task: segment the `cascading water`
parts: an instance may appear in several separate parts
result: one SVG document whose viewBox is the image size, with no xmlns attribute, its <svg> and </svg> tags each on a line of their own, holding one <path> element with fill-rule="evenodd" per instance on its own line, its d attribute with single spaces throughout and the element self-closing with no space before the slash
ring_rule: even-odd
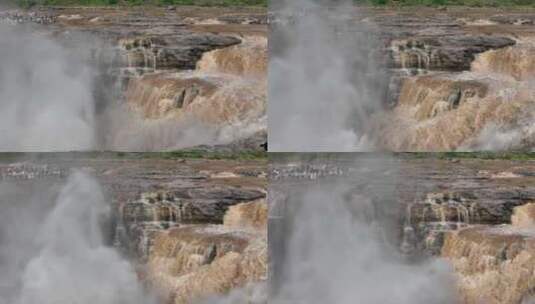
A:
<svg viewBox="0 0 535 304">
<path fill-rule="evenodd" d="M 23 25 L 2 25 L 0 30 L 3 38 L 0 44 L 0 103 L 3 108 L 0 118 L 0 151 L 73 151 L 92 150 L 157 151 L 192 147 L 202 145 L 224 145 L 252 137 L 266 129 L 265 108 L 267 104 L 265 74 L 250 78 L 249 69 L 261 74 L 267 60 L 266 56 L 257 57 L 255 50 L 267 48 L 267 39 L 261 39 L 245 46 L 243 55 L 234 59 L 239 62 L 232 67 L 245 69 L 247 75 L 234 75 L 220 71 L 211 71 L 210 75 L 202 71 L 185 71 L 186 67 L 175 66 L 161 67 L 156 57 L 163 51 L 154 49 L 151 40 L 117 41 L 73 30 L 58 33 L 54 38 L 45 28 L 19 28 Z M 209 94 L 189 94 L 180 99 L 180 92 L 198 90 L 181 84 L 195 78 L 213 87 Z M 150 117 L 140 103 L 158 109 L 156 117 Z M 232 57 L 234 51 L 241 53 L 238 47 L 224 53 Z M 155 79 L 144 82 L 146 73 Z M 154 83 L 161 82 L 165 85 L 159 86 Z M 261 149 L 258 144 L 252 148 Z"/>
<path fill-rule="evenodd" d="M 458 194 L 428 193 L 426 198 L 421 201 L 416 201 L 407 205 L 402 240 L 400 246 L 400 250 L 409 257 L 423 253 L 434 255 L 439 254 L 445 232 L 464 228 L 468 226 L 471 218 L 477 218 L 477 212 L 473 211 L 474 203 L 470 203 L 464 198 Z"/>
</svg>

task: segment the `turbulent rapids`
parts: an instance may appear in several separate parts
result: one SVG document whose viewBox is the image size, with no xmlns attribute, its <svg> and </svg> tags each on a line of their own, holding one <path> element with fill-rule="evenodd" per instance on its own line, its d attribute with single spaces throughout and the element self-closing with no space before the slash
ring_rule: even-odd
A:
<svg viewBox="0 0 535 304">
<path fill-rule="evenodd" d="M 500 150 L 518 149 L 531 150 L 535 145 L 533 70 L 535 59 L 533 11 L 527 13 L 513 10 L 447 8 L 442 10 L 430 8 L 402 9 L 379 9 L 355 7 L 347 1 L 338 1 L 337 5 L 327 7 L 304 0 L 295 5 L 294 1 L 279 0 L 273 11 L 270 70 L 270 143 L 274 151 L 358 151 L 381 150 L 405 151 Z"/>
<path fill-rule="evenodd" d="M 236 12 L 224 9 L 196 9 L 168 10 L 159 8 L 118 10 L 101 8 L 52 8 L 32 11 L 0 10 L 0 28 L 3 38 L 0 54 L 3 65 L 8 68 L 1 71 L 0 86 L 4 87 L 0 96 L 0 101 L 4 109 L 2 116 L 0 150 L 7 151 L 94 150 L 157 151 L 199 146 L 217 146 L 223 149 L 261 150 L 266 141 L 267 61 L 267 41 L 265 12 L 253 9 Z"/>
</svg>

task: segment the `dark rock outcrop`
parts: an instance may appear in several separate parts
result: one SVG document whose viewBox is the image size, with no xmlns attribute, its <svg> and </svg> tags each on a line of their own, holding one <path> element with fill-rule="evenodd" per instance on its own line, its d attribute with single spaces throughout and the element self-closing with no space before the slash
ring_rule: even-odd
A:
<svg viewBox="0 0 535 304">
<path fill-rule="evenodd" d="M 391 42 L 392 47 L 391 54 L 391 62 L 390 66 L 394 68 L 455 71 L 464 71 L 469 69 L 477 54 L 490 50 L 514 45 L 515 41 L 507 37 L 474 35 L 453 35 L 451 36 L 418 37 L 405 40 L 395 40 Z"/>
<path fill-rule="evenodd" d="M 219 48 L 232 46 L 240 43 L 241 41 L 235 37 L 211 34 L 212 33 L 194 33 L 182 31 L 171 35 L 151 36 L 120 40 L 119 45 L 123 50 L 121 66 L 126 67 L 151 68 L 155 70 L 164 69 L 194 70 L 203 53 Z"/>
<path fill-rule="evenodd" d="M 154 236 L 158 231 L 185 224 L 222 224 L 224 216 L 229 207 L 240 203 L 253 201 L 265 197 L 265 193 L 255 190 L 250 190 L 233 187 L 222 187 L 195 188 L 188 188 L 167 192 L 144 193 L 139 200 L 130 201 L 121 207 L 121 223 L 124 227 L 123 243 L 128 244 L 129 251 L 134 253 L 142 259 L 146 259 L 150 251 Z"/>
</svg>

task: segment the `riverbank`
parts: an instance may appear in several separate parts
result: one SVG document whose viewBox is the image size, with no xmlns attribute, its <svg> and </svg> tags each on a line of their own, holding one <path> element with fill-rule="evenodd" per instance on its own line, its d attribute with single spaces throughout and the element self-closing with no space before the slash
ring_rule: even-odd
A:
<svg viewBox="0 0 535 304">
<path fill-rule="evenodd" d="M 186 5 L 193 6 L 216 6 L 229 7 L 252 6 L 267 7 L 267 0 L 147 0 L 149 1 L 143 0 L 15 0 L 14 3 L 22 7 L 29 7 L 38 5 L 49 6 L 130 6 L 149 5 L 156 6 L 162 6 L 177 5 L 182 6 Z"/>
</svg>

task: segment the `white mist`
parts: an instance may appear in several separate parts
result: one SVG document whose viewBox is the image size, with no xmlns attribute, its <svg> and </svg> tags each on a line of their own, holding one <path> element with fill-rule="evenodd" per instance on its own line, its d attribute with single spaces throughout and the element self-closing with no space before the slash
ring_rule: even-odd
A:
<svg viewBox="0 0 535 304">
<path fill-rule="evenodd" d="M 92 94 L 92 79 L 90 69 L 72 56 L 62 47 L 37 33 L 33 34 L 27 30 L 8 25 L 0 25 L 0 95 L 0 105 L 3 109 L 0 113 L 0 151 L 50 151 L 87 150 L 92 148 L 95 142 L 94 121 L 94 102 Z"/>
<path fill-rule="evenodd" d="M 272 26 L 270 43 L 268 123 L 269 129 L 269 151 L 310 152 L 337 151 L 355 151 L 370 150 L 374 149 L 373 140 L 366 130 L 370 113 L 381 106 L 380 89 L 375 86 L 375 80 L 379 75 L 377 66 L 373 57 L 373 41 L 362 26 L 356 32 L 354 8 L 351 1 L 321 2 L 309 0 L 277 0 L 272 3 L 277 19 Z"/>
<path fill-rule="evenodd" d="M 395 227 L 386 216 L 381 216 L 380 208 L 395 208 L 389 205 L 380 206 L 375 205 L 364 194 L 348 198 L 350 185 L 330 184 L 317 181 L 306 186 L 301 193 L 289 194 L 286 210 L 294 210 L 285 214 L 285 230 L 278 236 L 285 238 L 283 249 L 275 248 L 271 251 L 284 250 L 275 254 L 276 260 L 272 263 L 282 263 L 276 268 L 280 272 L 275 275 L 273 296 L 270 302 L 275 304 L 296 303 L 318 304 L 323 303 L 350 304 L 456 304 L 455 284 L 452 270 L 445 261 L 437 260 L 409 263 L 399 254 L 396 246 L 388 241 L 389 227 Z"/>
<path fill-rule="evenodd" d="M 11 287 L 10 294 L 0 294 L 0 304 L 91 304 L 95 303 L 106 304 L 147 304 L 156 303 L 152 298 L 146 295 L 131 264 L 117 253 L 115 249 L 106 245 L 103 238 L 102 223 L 110 218 L 111 206 L 105 199 L 100 186 L 94 178 L 82 172 L 74 172 L 60 191 L 54 204 L 43 200 L 51 195 L 36 194 L 30 203 L 16 201 L 21 195 L 11 195 L 12 201 L 3 200 L 9 196 L 4 196 L 9 189 L 4 186 L 0 194 L 2 201 L 0 208 L 9 211 L 10 207 L 5 204 L 18 204 L 23 206 L 11 215 L 18 214 L 38 222 L 26 222 L 30 228 L 21 227 L 11 230 L 11 241 L 0 239 L 0 269 L 10 269 L 7 263 L 20 264 L 9 277 L 0 274 L 1 282 Z M 50 210 L 39 207 L 38 203 L 47 206 Z M 28 184 L 26 191 L 33 191 Z M 10 229 L 4 224 L 1 229 Z M 51 188 L 47 188 L 44 192 L 51 192 Z M 21 252 L 25 253 L 21 256 L 16 255 Z M 12 223 L 19 219 L 11 219 Z"/>
</svg>

